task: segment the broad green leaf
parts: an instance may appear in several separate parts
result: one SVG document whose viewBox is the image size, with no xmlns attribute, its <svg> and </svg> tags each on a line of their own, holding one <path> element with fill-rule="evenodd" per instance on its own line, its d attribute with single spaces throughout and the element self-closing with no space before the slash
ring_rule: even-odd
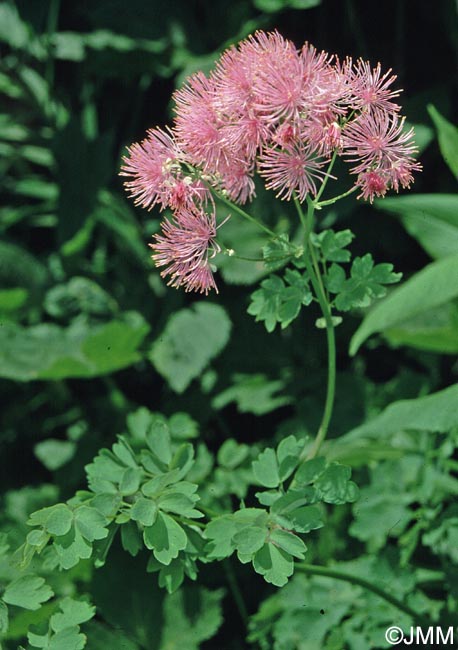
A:
<svg viewBox="0 0 458 650">
<path fill-rule="evenodd" d="M 79 321 L 66 329 L 46 323 L 27 328 L 7 323 L 0 329 L 0 375 L 7 378 L 23 381 L 38 379 L 62 379 L 68 377 L 90 377 L 107 374 L 136 362 L 141 357 L 137 350 L 150 328 L 138 312 L 125 313 L 124 318 L 97 326 L 90 326 Z"/>
<path fill-rule="evenodd" d="M 437 259 L 458 253 L 458 195 L 452 194 L 415 194 L 396 197 L 388 197 L 374 202 L 378 209 L 400 216 L 403 224 L 410 235 L 415 238 L 432 257 Z"/>
<path fill-rule="evenodd" d="M 279 468 L 277 458 L 274 450 L 270 448 L 267 448 L 259 455 L 257 459 L 253 461 L 252 465 L 254 474 L 257 480 L 264 486 L 270 488 L 277 487 L 280 483 Z"/>
<path fill-rule="evenodd" d="M 194 378 L 200 375 L 211 360 L 219 354 L 228 342 L 231 329 L 231 324 L 225 310 L 218 305 L 210 303 L 196 302 L 191 309 L 184 309 L 177 312 L 169 319 L 164 330 L 152 347 L 149 354 L 149 359 L 159 373 L 164 377 L 175 392 L 182 393 Z"/>
<path fill-rule="evenodd" d="M 95 608 L 87 602 L 75 600 L 69 597 L 66 597 L 58 604 L 61 611 L 56 613 L 51 617 L 50 622 L 51 627 L 54 632 L 58 632 L 66 628 L 76 626 L 86 622 L 95 616 Z"/>
<path fill-rule="evenodd" d="M 287 583 L 289 578 L 294 573 L 294 563 L 290 554 L 280 548 L 278 548 L 272 544 L 266 543 L 255 555 L 253 559 L 253 566 L 256 572 L 263 576 L 266 581 L 276 586 L 281 587 Z"/>
<path fill-rule="evenodd" d="M 278 314 L 281 304 L 281 297 L 285 287 L 283 280 L 277 276 L 272 276 L 262 281 L 260 288 L 251 295 L 251 302 L 247 310 L 248 314 L 255 316 L 256 321 L 263 321 L 268 332 L 273 332 L 278 321 Z"/>
<path fill-rule="evenodd" d="M 456 179 L 458 180 L 458 128 L 441 115 L 434 105 L 430 104 L 427 107 L 429 114 L 437 130 L 440 149 L 443 157 Z"/>
<path fill-rule="evenodd" d="M 382 302 L 375 306 L 367 315 L 353 337 L 350 344 L 350 354 L 354 355 L 365 340 L 373 333 L 386 331 L 397 327 L 412 318 L 430 310 L 434 309 L 458 296 L 458 255 L 453 255 L 432 263 L 416 274 L 395 290 Z"/>
<path fill-rule="evenodd" d="M 155 522 L 152 526 L 145 528 L 143 536 L 146 547 L 153 550 L 154 555 L 157 560 L 163 564 L 169 565 L 171 561 L 177 557 L 179 552 L 185 548 L 187 543 L 187 537 L 182 527 L 171 517 L 165 513 L 159 512 Z"/>
<path fill-rule="evenodd" d="M 150 499 L 147 499 L 143 497 L 139 497 L 132 507 L 130 514 L 131 519 L 138 522 L 147 527 L 152 526 L 156 518 L 157 514 L 157 506 L 155 502 Z"/>
<path fill-rule="evenodd" d="M 50 438 L 35 445 L 34 450 L 35 455 L 47 469 L 53 471 L 65 465 L 75 454 L 77 448 L 75 442 Z"/>
<path fill-rule="evenodd" d="M 140 532 L 139 531 L 137 525 L 131 522 L 127 522 L 121 526 L 121 540 L 123 549 L 129 553 L 134 558 L 143 547 L 143 544 Z M 154 519 L 150 518 L 146 520 L 152 522 L 150 523 L 154 523 Z M 150 525 L 149 523 L 144 525 Z"/>
<path fill-rule="evenodd" d="M 287 513 L 286 517 L 291 523 L 292 529 L 300 533 L 306 533 L 321 528 L 324 524 L 322 511 L 316 506 L 311 505 L 297 508 Z"/>
<path fill-rule="evenodd" d="M 295 476 L 295 480 L 298 484 L 303 485 L 308 485 L 314 481 L 322 474 L 325 469 L 326 463 L 325 459 L 322 457 L 318 457 L 313 459 L 306 461 L 300 464 L 297 471 Z"/>
<path fill-rule="evenodd" d="M 458 383 L 440 391 L 423 397 L 395 402 L 382 411 L 379 415 L 351 431 L 340 439 L 349 441 L 367 437 L 380 438 L 401 431 L 412 431 L 449 432 L 458 426 Z"/>
<path fill-rule="evenodd" d="M 262 249 L 263 257 L 265 266 L 270 272 L 278 270 L 282 268 L 290 261 L 294 254 L 287 235 L 282 235 L 274 239 L 270 240 Z"/>
<path fill-rule="evenodd" d="M 81 313 L 102 316 L 112 315 L 117 309 L 117 303 L 113 298 L 96 283 L 88 278 L 75 276 L 66 283 L 56 285 L 49 290 L 45 297 L 44 305 L 47 312 L 52 316 L 56 318 L 71 317 Z"/>
<path fill-rule="evenodd" d="M 156 457 L 163 463 L 168 466 L 171 460 L 172 455 L 170 433 L 168 425 L 161 417 L 153 417 L 152 421 L 145 435 L 147 445 Z"/>
<path fill-rule="evenodd" d="M 14 605 L 30 610 L 38 610 L 42 603 L 50 599 L 53 595 L 52 589 L 46 583 L 44 578 L 31 574 L 29 574 L 16 579 L 7 586 L 3 595 L 3 599 L 7 604 Z"/>
<path fill-rule="evenodd" d="M 435 309 L 417 316 L 397 326 L 387 330 L 384 334 L 391 345 L 396 346 L 406 345 L 418 349 L 447 354 L 458 354 L 458 305 L 453 303 L 446 303 Z"/>
<path fill-rule="evenodd" d="M 182 585 L 184 578 L 184 571 L 183 564 L 178 562 L 172 562 L 170 565 L 161 567 L 159 574 L 158 583 L 161 588 L 166 588 L 168 593 L 171 594 L 175 592 Z"/>
</svg>

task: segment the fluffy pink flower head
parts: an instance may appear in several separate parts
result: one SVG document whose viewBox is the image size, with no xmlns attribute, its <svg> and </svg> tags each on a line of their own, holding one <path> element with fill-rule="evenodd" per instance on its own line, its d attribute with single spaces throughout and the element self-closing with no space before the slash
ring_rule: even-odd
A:
<svg viewBox="0 0 458 650">
<path fill-rule="evenodd" d="M 372 69 L 370 63 L 361 59 L 357 61 L 356 65 L 353 65 L 351 59 L 346 59 L 344 66 L 344 74 L 351 91 L 350 100 L 352 109 L 363 110 L 382 109 L 388 112 L 399 112 L 400 106 L 391 100 L 398 97 L 401 92 L 399 89 L 391 89 L 390 87 L 397 77 L 396 75 L 391 75 L 391 69 L 382 74 L 381 66 L 379 62 L 376 67 Z"/>
<path fill-rule="evenodd" d="M 128 156 L 124 156 L 120 175 L 129 178 L 125 183 L 126 188 L 136 204 L 149 209 L 158 203 L 162 209 L 168 206 L 178 209 L 196 200 L 205 200 L 208 191 L 201 182 L 185 175 L 181 168 L 182 154 L 171 132 L 166 132 L 156 128 L 148 131 L 148 136 L 140 143 L 135 143 L 128 147 Z"/>
<path fill-rule="evenodd" d="M 176 214 L 173 222 L 166 220 L 162 223 L 162 235 L 155 235 L 155 242 L 149 246 L 153 249 L 152 257 L 157 267 L 166 267 L 161 273 L 162 277 L 170 276 L 168 285 L 177 288 L 183 286 L 186 291 L 196 291 L 207 295 L 210 289 L 218 290 L 213 275 L 210 260 L 221 250 L 215 240 L 216 234 L 216 219 L 213 211 L 209 214 L 202 209 L 194 208 L 184 208 Z"/>
</svg>

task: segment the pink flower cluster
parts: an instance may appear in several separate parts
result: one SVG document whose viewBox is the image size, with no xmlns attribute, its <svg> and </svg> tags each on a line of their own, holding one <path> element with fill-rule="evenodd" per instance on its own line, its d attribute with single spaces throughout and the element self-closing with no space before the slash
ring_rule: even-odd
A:
<svg viewBox="0 0 458 650">
<path fill-rule="evenodd" d="M 218 251 L 213 190 L 242 205 L 255 195 L 254 175 L 258 174 L 280 199 L 304 201 L 307 195 L 315 196 L 327 174 L 326 167 L 336 153 L 350 164 L 349 172 L 355 176 L 354 185 L 360 192 L 358 196 L 370 201 L 385 194 L 390 189 L 408 188 L 413 180 L 412 172 L 422 169 L 414 157 L 417 151 L 413 141 L 413 130 L 405 131 L 399 105 L 394 101 L 401 92 L 391 87 L 396 78 L 390 71 L 383 74 L 379 63 L 374 69 L 367 61 L 338 60 L 306 43 L 300 50 L 278 33 L 259 32 L 223 53 L 209 77 L 200 72 L 194 75 L 175 94 L 175 117 L 172 129 L 166 132 L 157 128 L 149 131 L 145 141 L 130 146 L 120 174 L 128 177 L 126 187 L 137 204 L 149 209 L 155 205 L 172 210 L 172 220 L 164 220 L 163 233 L 155 238 L 153 258 L 157 265 L 165 267 L 161 274 L 170 276 L 169 285 L 206 293 L 215 286 L 210 260 Z"/>
</svg>

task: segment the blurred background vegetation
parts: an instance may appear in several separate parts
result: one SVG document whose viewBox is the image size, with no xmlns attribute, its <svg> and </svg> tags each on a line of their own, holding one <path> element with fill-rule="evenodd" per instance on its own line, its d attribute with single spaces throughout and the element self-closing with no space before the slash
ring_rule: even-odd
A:
<svg viewBox="0 0 458 650">
<path fill-rule="evenodd" d="M 5 525 L 20 540 L 28 511 L 58 498 L 65 499 L 84 484 L 84 465 L 125 426 L 126 414 L 140 406 L 169 415 L 183 410 L 199 422 L 201 438 L 213 453 L 227 437 L 242 443 L 256 443 L 314 430 L 321 414 L 326 363 L 323 334 L 313 326 L 318 313 L 304 314 L 286 331 L 269 335 L 245 313 L 251 291 L 265 272 L 260 266 L 234 260 L 221 260 L 219 292 L 205 301 L 225 308 L 208 312 L 207 329 L 223 332 L 219 340 L 195 344 L 203 323 L 195 319 L 171 331 L 169 318 L 203 298 L 166 288 L 150 261 L 147 244 L 159 225 L 159 213 L 135 209 L 126 198 L 118 173 L 125 146 L 144 137 L 145 129 L 171 121 L 171 94 L 187 75 L 199 69 L 209 70 L 220 51 L 258 29 L 276 29 L 299 45 L 306 40 L 341 57 L 363 57 L 393 69 L 404 92 L 401 102 L 409 123 L 415 123 L 424 171 L 416 179 L 414 193 L 455 193 L 456 180 L 442 158 L 427 105 L 431 104 L 450 121 L 456 123 L 458 51 L 457 5 L 453 0 L 384 0 L 375 3 L 362 0 L 200 0 L 106 0 L 73 2 L 54 0 L 0 1 L 0 400 L 1 406 L 0 459 Z M 362 350 L 356 360 L 347 356 L 348 342 L 362 315 L 354 314 L 339 327 L 338 394 L 332 436 L 346 432 L 393 401 L 441 389 L 457 380 L 457 309 L 454 303 L 445 316 L 446 338 L 432 339 L 395 349 L 378 339 Z M 392 262 L 407 278 L 433 259 L 458 249 L 458 224 L 442 233 L 418 230 L 402 210 L 356 205 L 352 199 L 323 215 L 323 224 L 352 229 L 356 234 L 355 255 L 371 250 L 377 262 Z M 264 241 L 257 231 L 233 218 L 220 235 L 238 253 L 256 256 Z M 219 640 L 203 643 L 202 648 L 244 648 L 234 607 L 228 602 Z M 252 208 L 280 230 L 293 216 L 286 204 L 275 204 L 272 195 L 261 191 Z M 322 561 L 349 553 L 343 540 L 323 534 L 317 556 Z M 260 589 L 267 594 L 272 591 L 247 573 L 243 583 L 250 613 L 256 609 Z M 204 573 L 204 581 L 212 587 L 212 577 Z M 130 576 L 138 570 L 129 559 Z M 99 578 L 92 591 L 102 591 Z"/>
</svg>

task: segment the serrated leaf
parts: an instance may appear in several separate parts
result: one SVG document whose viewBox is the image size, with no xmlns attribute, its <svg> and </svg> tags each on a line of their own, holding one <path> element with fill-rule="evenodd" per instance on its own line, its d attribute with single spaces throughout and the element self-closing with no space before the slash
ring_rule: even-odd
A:
<svg viewBox="0 0 458 650">
<path fill-rule="evenodd" d="M 80 632 L 79 626 L 74 626 L 63 629 L 52 636 L 48 648 L 51 650 L 83 650 L 86 644 L 86 636 Z"/>
<path fill-rule="evenodd" d="M 178 562 L 173 562 L 169 565 L 160 567 L 158 582 L 159 586 L 165 588 L 169 594 L 176 592 L 183 582 L 184 578 L 184 572 L 183 565 Z"/>
<path fill-rule="evenodd" d="M 346 248 L 352 241 L 354 237 L 353 233 L 349 230 L 345 230 L 336 232 L 330 229 L 314 236 L 314 244 L 320 247 L 323 258 L 327 261 L 332 262 L 348 262 L 351 257 L 351 253 Z"/>
<path fill-rule="evenodd" d="M 251 296 L 251 302 L 246 312 L 255 317 L 256 322 L 263 321 L 268 332 L 273 332 L 278 321 L 278 311 L 281 305 L 281 296 L 285 288 L 283 280 L 277 276 L 272 276 L 262 281 L 259 289 L 254 292 Z"/>
<path fill-rule="evenodd" d="M 267 582 L 279 587 L 283 586 L 287 583 L 289 578 L 294 573 L 294 563 L 289 553 L 267 542 L 255 555 L 253 559 L 253 566 L 256 572 L 263 576 Z"/>
<path fill-rule="evenodd" d="M 267 528 L 256 526 L 248 526 L 236 533 L 233 537 L 233 543 L 235 544 L 237 551 L 242 554 L 251 556 L 263 547 L 266 541 L 267 535 Z"/>
<path fill-rule="evenodd" d="M 139 497 L 132 507 L 130 511 L 130 516 L 132 520 L 137 521 L 144 526 L 152 526 L 156 518 L 157 514 L 157 504 L 150 499 Z"/>
<path fill-rule="evenodd" d="M 167 565 L 178 556 L 179 551 L 185 549 L 187 542 L 187 537 L 185 532 L 181 526 L 171 517 L 165 513 L 159 512 L 156 521 L 152 526 L 145 528 L 143 535 L 146 547 L 153 550 L 154 555 L 157 560 L 163 564 Z"/>
<path fill-rule="evenodd" d="M 63 536 L 56 537 L 53 546 L 56 552 L 61 568 L 67 570 L 79 563 L 80 559 L 87 559 L 91 557 L 92 553 L 92 546 L 81 534 L 77 529 L 73 526 L 69 532 Z"/>
<path fill-rule="evenodd" d="M 264 486 L 270 488 L 276 488 L 280 483 L 279 468 L 277 459 L 274 449 L 268 448 L 264 450 L 252 464 L 253 472 L 257 480 Z"/>
<path fill-rule="evenodd" d="M 351 474 L 351 468 L 334 463 L 327 467 L 321 475 L 316 479 L 314 484 L 319 493 L 322 500 L 326 503 L 337 504 L 341 504 L 355 501 L 358 496 L 358 491 L 356 485 L 350 480 Z"/>
<path fill-rule="evenodd" d="M 53 535 L 59 536 L 67 534 L 71 527 L 73 519 L 73 513 L 66 504 L 58 504 L 33 512 L 28 521 L 29 526 L 42 526 L 49 533 Z"/>
<path fill-rule="evenodd" d="M 42 603 L 50 599 L 54 594 L 50 586 L 46 584 L 44 578 L 32 574 L 28 574 L 19 578 L 8 584 L 3 595 L 3 599 L 7 604 L 14 605 L 30 610 L 38 610 Z"/>
<path fill-rule="evenodd" d="M 91 542 L 97 540 L 104 539 L 108 534 L 108 530 L 106 526 L 108 523 L 107 518 L 94 508 L 87 506 L 81 506 L 76 509 L 74 514 L 75 526 L 76 528 L 87 541 Z"/>
<path fill-rule="evenodd" d="M 55 613 L 50 620 L 50 626 L 54 632 L 58 632 L 66 628 L 76 626 L 90 620 L 95 614 L 95 607 L 84 601 L 75 600 L 69 597 L 62 600 L 59 604 L 60 612 Z"/>
<path fill-rule="evenodd" d="M 263 248 L 262 251 L 265 267 L 270 271 L 275 271 L 281 269 L 290 261 L 294 254 L 287 235 L 282 235 L 274 239 L 270 240 Z"/>
<path fill-rule="evenodd" d="M 375 266 L 371 254 L 366 254 L 365 256 L 355 258 L 351 266 L 350 278 L 345 280 L 340 288 L 335 301 L 336 308 L 342 311 L 347 311 L 353 308 L 367 307 L 374 299 L 383 297 L 386 293 L 386 289 L 383 285 L 397 282 L 401 279 L 401 274 L 392 272 L 393 266 L 390 264 L 379 264 Z M 328 283 L 328 288 L 335 287 L 335 278 L 334 282 Z"/>
<path fill-rule="evenodd" d="M 231 555 L 235 548 L 232 538 L 237 531 L 237 527 L 232 515 L 224 515 L 214 519 L 207 524 L 204 535 L 206 539 L 210 540 L 206 547 L 208 559 L 222 559 Z"/>
<path fill-rule="evenodd" d="M 178 311 L 169 319 L 163 332 L 153 345 L 149 354 L 149 359 L 159 373 L 164 377 L 175 392 L 182 393 L 194 378 L 200 375 L 211 360 L 219 354 L 228 342 L 231 329 L 231 323 L 225 310 L 217 304 L 199 302 L 194 304 L 192 308 Z"/>
</svg>

